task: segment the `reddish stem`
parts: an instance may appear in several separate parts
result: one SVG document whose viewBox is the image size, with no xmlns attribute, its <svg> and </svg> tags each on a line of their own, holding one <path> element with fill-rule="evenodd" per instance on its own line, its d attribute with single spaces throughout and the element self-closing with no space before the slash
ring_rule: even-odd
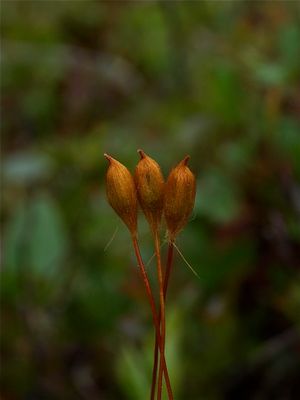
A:
<svg viewBox="0 0 300 400">
<path fill-rule="evenodd" d="M 173 396 L 170 381 L 167 367 L 166 363 L 163 349 L 160 338 L 160 326 L 159 321 L 156 310 L 155 303 L 152 291 L 147 273 L 141 256 L 137 239 L 135 236 L 132 236 L 132 239 L 136 257 L 139 265 L 145 287 L 147 295 L 150 305 L 152 313 L 153 320 L 155 327 L 156 333 L 156 337 L 160 351 L 161 355 L 162 366 L 166 383 L 168 394 L 169 400 L 173 400 Z"/>
<path fill-rule="evenodd" d="M 163 285 L 163 289 L 164 299 L 166 299 L 169 280 L 170 274 L 172 267 L 173 263 L 174 247 L 172 242 L 169 242 L 168 248 L 167 263 L 166 268 Z M 155 396 L 155 390 L 157 374 L 158 360 L 159 341 L 157 340 L 160 339 L 156 336 L 155 342 L 154 355 L 154 362 L 152 376 L 151 398 L 151 400 L 154 400 Z M 159 311 L 158 319 L 160 325 L 161 318 L 161 314 Z"/>
<path fill-rule="evenodd" d="M 157 230 L 154 235 L 155 249 L 156 256 L 157 260 L 157 272 L 159 287 L 160 308 L 161 320 L 161 329 L 160 333 L 161 349 L 161 355 L 160 360 L 158 377 L 157 396 L 157 400 L 161 400 L 162 392 L 162 387 L 163 365 L 163 360 L 165 356 L 165 330 L 166 332 L 165 325 L 165 308 L 163 288 L 163 282 L 162 267 L 161 262 L 160 249 L 159 236 Z"/>
</svg>

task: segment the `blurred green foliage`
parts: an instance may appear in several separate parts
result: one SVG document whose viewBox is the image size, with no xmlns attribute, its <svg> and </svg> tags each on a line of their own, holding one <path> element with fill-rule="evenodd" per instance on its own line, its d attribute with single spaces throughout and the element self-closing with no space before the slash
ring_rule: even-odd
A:
<svg viewBox="0 0 300 400">
<path fill-rule="evenodd" d="M 1 358 L 1 399 L 148 399 L 151 375 L 153 336 L 150 314 L 127 232 L 105 200 L 104 176 L 106 164 L 102 154 L 107 151 L 133 170 L 138 158 L 135 149 L 142 148 L 160 163 L 165 173 L 189 152 L 198 181 L 198 193 L 193 217 L 178 241 L 178 246 L 200 276 L 200 281 L 192 274 L 180 257 L 176 257 L 169 295 L 167 356 L 176 399 L 279 399 L 299 399 L 300 335 L 300 44 L 300 11 L 298 2 L 236 1 L 162 2 L 35 1 L 2 1 L 2 61 L 1 65 L 2 105 L 2 187 L 1 220 L 3 226 L 1 296 Z M 147 226 L 140 217 L 140 239 L 145 260 L 149 260 L 154 250 Z M 118 225 L 119 230 L 108 250 L 103 250 Z M 152 262 L 148 268 L 155 288 L 155 269 Z"/>
</svg>

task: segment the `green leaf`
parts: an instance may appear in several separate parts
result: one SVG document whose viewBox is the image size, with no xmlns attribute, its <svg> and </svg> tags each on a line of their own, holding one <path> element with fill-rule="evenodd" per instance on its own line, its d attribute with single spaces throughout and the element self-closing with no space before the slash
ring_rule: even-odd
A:
<svg viewBox="0 0 300 400">
<path fill-rule="evenodd" d="M 269 85 L 280 85 L 286 82 L 287 74 L 283 66 L 279 64 L 273 63 L 262 63 L 262 64 L 258 66 L 255 73 L 256 77 L 257 80 L 264 84 Z"/>
<path fill-rule="evenodd" d="M 120 362 L 118 369 L 118 373 L 121 384 L 122 382 L 123 389 L 126 394 L 126 398 L 130 400 L 136 400 L 145 399 L 149 398 L 149 382 L 145 366 L 145 357 L 136 350 L 132 348 L 124 348 L 121 355 Z"/>
<path fill-rule="evenodd" d="M 60 213 L 56 204 L 47 194 L 42 194 L 33 199 L 30 205 L 23 204 L 17 208 L 8 225 L 5 237 L 5 261 L 8 267 L 13 269 L 28 268 L 32 269 L 36 273 L 43 276 L 49 276 L 55 271 L 65 258 L 67 247 L 67 236 Z"/>
<path fill-rule="evenodd" d="M 149 398 L 151 383 L 150 381 L 151 377 L 153 362 L 153 350 L 154 344 L 152 330 L 144 342 L 144 345 L 140 351 L 128 344 L 123 348 L 122 353 L 117 365 L 117 372 L 124 392 L 129 400 L 137 400 Z M 173 393 L 175 397 L 179 390 L 183 375 L 181 346 L 182 332 L 182 313 L 176 308 L 168 309 L 166 327 L 168 334 L 165 351 L 166 357 Z M 165 386 L 163 389 L 163 399 L 167 399 L 167 392 Z"/>
<path fill-rule="evenodd" d="M 236 217 L 239 212 L 239 197 L 237 189 L 232 180 L 221 172 L 215 169 L 212 169 L 205 174 L 198 184 L 198 187 L 201 188 L 201 192 L 197 195 L 195 207 L 195 212 L 199 215 L 206 216 L 214 222 L 226 223 Z"/>
<path fill-rule="evenodd" d="M 164 19 L 159 7 L 154 4 L 146 4 L 141 7 L 130 7 L 124 12 L 120 28 L 121 30 L 117 40 L 117 46 L 127 50 L 131 57 L 135 60 L 148 72 L 155 75 L 165 71 L 168 67 L 170 63 L 170 54 L 166 27 Z M 112 39 L 116 40 L 114 36 Z"/>
<path fill-rule="evenodd" d="M 32 227 L 28 249 L 29 255 L 30 263 L 35 269 L 43 274 L 47 275 L 62 262 L 66 254 L 67 246 L 67 237 L 59 211 L 54 201 L 46 195 L 43 195 L 36 198 L 31 208 L 32 218 Z"/>
<path fill-rule="evenodd" d="M 24 203 L 21 203 L 15 210 L 6 228 L 4 236 L 4 264 L 11 269 L 16 270 L 21 261 L 22 248 L 24 243 L 25 237 L 25 230 L 27 214 L 27 209 Z"/>
<path fill-rule="evenodd" d="M 10 156 L 5 159 L 3 166 L 3 174 L 4 180 L 12 184 L 30 184 L 39 180 L 44 179 L 51 174 L 53 165 L 50 159 L 44 154 L 24 152 L 25 153 L 17 153 Z"/>
</svg>

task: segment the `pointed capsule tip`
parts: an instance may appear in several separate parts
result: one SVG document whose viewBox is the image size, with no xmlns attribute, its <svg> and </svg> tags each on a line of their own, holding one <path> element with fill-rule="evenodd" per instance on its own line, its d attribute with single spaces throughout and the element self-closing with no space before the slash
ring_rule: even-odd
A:
<svg viewBox="0 0 300 400">
<path fill-rule="evenodd" d="M 138 149 L 137 151 L 139 154 L 141 159 L 145 158 L 146 156 L 145 152 L 141 149 Z"/>
<path fill-rule="evenodd" d="M 185 165 L 187 165 L 190 158 L 190 155 L 187 155 L 182 161 L 183 165 L 187 166 Z"/>
<path fill-rule="evenodd" d="M 112 157 L 106 153 L 104 153 L 104 156 L 110 163 L 112 159 Z"/>
</svg>

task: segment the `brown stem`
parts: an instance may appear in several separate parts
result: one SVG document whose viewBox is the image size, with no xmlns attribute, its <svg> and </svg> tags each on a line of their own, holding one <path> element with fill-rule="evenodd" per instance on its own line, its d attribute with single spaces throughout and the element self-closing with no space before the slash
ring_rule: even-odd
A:
<svg viewBox="0 0 300 400">
<path fill-rule="evenodd" d="M 160 334 L 160 344 L 161 354 L 159 368 L 158 377 L 157 396 L 157 400 L 161 400 L 162 392 L 162 387 L 163 365 L 163 360 L 165 356 L 165 330 L 166 332 L 165 323 L 165 310 L 164 293 L 163 280 L 161 260 L 160 249 L 160 243 L 158 231 L 156 230 L 154 233 L 155 250 L 157 261 L 157 272 L 159 287 L 160 309 L 161 318 L 160 322 L 161 324 L 160 329 L 161 327 Z"/>
<path fill-rule="evenodd" d="M 168 249 L 167 262 L 165 274 L 163 284 L 163 288 L 164 300 L 166 299 L 169 280 L 171 270 L 173 262 L 174 248 L 173 243 L 169 241 Z M 151 400 L 154 400 L 155 394 L 155 390 L 157 374 L 158 360 L 158 354 L 159 346 L 158 339 L 157 335 L 155 339 L 154 358 L 154 362 L 152 374 Z M 161 314 L 159 311 L 158 319 L 160 325 L 161 318 Z"/>
<path fill-rule="evenodd" d="M 165 275 L 164 280 L 164 295 L 166 299 L 169 280 L 171 270 L 173 262 L 174 249 L 173 242 L 169 242 L 168 249 L 167 263 Z"/>
<path fill-rule="evenodd" d="M 169 398 L 171 400 L 173 400 L 173 396 L 167 367 L 165 360 L 163 349 L 160 338 L 160 327 L 158 318 L 156 310 L 155 303 L 153 295 L 146 270 L 141 256 L 137 239 L 135 236 L 132 236 L 132 240 L 135 253 L 142 276 L 152 313 L 153 320 L 155 327 L 156 333 L 156 337 L 158 341 L 158 345 L 160 350 L 163 367 L 164 375 L 168 392 Z"/>
</svg>

